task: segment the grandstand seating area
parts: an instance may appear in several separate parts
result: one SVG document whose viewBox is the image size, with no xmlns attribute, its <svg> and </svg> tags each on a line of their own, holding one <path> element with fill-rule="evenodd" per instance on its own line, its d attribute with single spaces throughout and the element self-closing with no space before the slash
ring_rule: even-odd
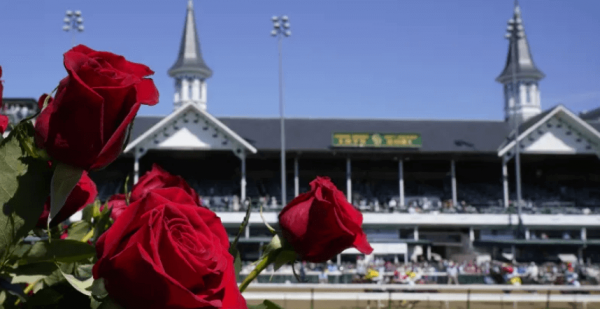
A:
<svg viewBox="0 0 600 309">
<path fill-rule="evenodd" d="M 398 212 L 421 213 L 439 212 L 446 213 L 504 213 L 512 210 L 502 206 L 502 185 L 491 183 L 474 183 L 458 182 L 457 187 L 459 205 L 451 206 L 451 186 L 433 182 L 405 182 L 405 206 L 400 207 L 397 182 L 388 180 L 353 183 L 353 204 L 363 212 Z M 247 193 L 249 200 L 244 204 L 239 198 L 240 186 L 236 180 L 222 180 L 188 179 L 189 185 L 197 191 L 205 205 L 218 211 L 244 211 L 248 204 L 263 205 L 265 211 L 277 211 L 281 209 L 279 198 L 280 194 L 280 185 L 276 180 L 270 181 L 249 179 L 247 183 Z M 557 213 L 570 214 L 600 213 L 600 188 L 586 187 L 558 187 L 523 184 L 523 198 L 526 204 L 523 209 L 524 213 L 553 214 Z M 112 195 L 123 191 L 125 177 L 119 174 L 97 180 L 100 201 L 105 201 Z M 292 200 L 294 191 L 293 182 L 289 181 L 287 191 L 288 199 Z M 306 192 L 309 188 L 305 185 L 300 187 L 300 192 Z M 511 193 L 510 201 L 516 200 L 516 196 Z M 343 186 L 338 186 L 343 190 Z"/>
</svg>

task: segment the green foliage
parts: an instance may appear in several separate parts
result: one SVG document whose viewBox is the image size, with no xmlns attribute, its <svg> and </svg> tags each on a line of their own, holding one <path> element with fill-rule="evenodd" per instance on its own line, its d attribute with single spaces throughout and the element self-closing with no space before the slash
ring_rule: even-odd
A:
<svg viewBox="0 0 600 309">
<path fill-rule="evenodd" d="M 237 245 L 239 239 L 242 234 L 245 230 L 247 225 L 248 225 L 251 212 L 251 205 L 248 205 L 244 219 L 238 231 L 238 233 L 230 245 L 229 252 L 234 258 L 234 263 L 236 278 L 236 280 L 239 280 L 239 274 L 241 270 L 242 266 L 241 257 Z"/>
<path fill-rule="evenodd" d="M 79 181 L 83 173 L 83 169 L 74 167 L 63 163 L 58 162 L 53 175 L 51 185 L 51 205 L 49 219 L 50 220 L 57 215 L 64 205 L 70 193 Z"/>
<path fill-rule="evenodd" d="M 105 288 L 104 283 L 104 279 L 102 278 L 98 278 L 100 279 L 95 280 L 92 285 L 91 288 L 91 294 L 93 298 L 99 301 L 101 301 L 107 297 L 108 293 Z"/>
<path fill-rule="evenodd" d="M 80 241 L 89 233 L 92 227 L 91 223 L 90 223 L 86 221 L 79 221 L 72 223 L 68 228 L 68 235 L 67 239 L 75 240 Z"/>
<path fill-rule="evenodd" d="M 33 130 L 31 123 L 27 122 L 18 125 L 7 138 L 0 143 L 0 206 L 2 210 L 0 214 L 0 253 L 3 263 L 10 254 L 9 249 L 21 238 L 34 228 L 43 210 L 44 204 L 49 193 L 50 189 L 51 170 L 46 162 L 34 159 L 25 149 L 16 137 L 16 133 L 25 130 Z"/>
<path fill-rule="evenodd" d="M 90 296 L 91 296 L 92 284 L 94 281 L 93 277 L 91 277 L 83 281 L 78 279 L 73 275 L 69 274 L 66 273 L 61 271 L 61 272 L 64 277 L 71 286 L 79 292 L 85 295 Z"/>
<path fill-rule="evenodd" d="M 117 304 L 114 300 L 109 297 L 108 297 L 103 300 L 104 301 L 100 301 L 93 299 L 92 298 L 91 305 L 91 309 L 124 309 L 123 307 Z"/>
<path fill-rule="evenodd" d="M 20 264 L 24 264 L 44 262 L 63 262 L 67 263 L 85 260 L 95 256 L 95 248 L 87 243 L 68 239 L 54 239 L 51 241 L 48 240 L 36 242 L 26 254 L 24 254 L 20 261 Z"/>
<path fill-rule="evenodd" d="M 236 281 L 239 281 L 239 277 L 242 267 L 242 263 L 240 254 L 238 250 L 236 248 L 234 258 L 234 266 L 236 277 Z"/>
<path fill-rule="evenodd" d="M 95 221 L 93 238 L 95 243 L 100 237 L 111 225 L 111 219 L 110 217 L 112 212 L 112 208 L 110 208 L 106 204 L 101 212 L 94 207 L 94 221 Z M 97 211 L 100 213 L 96 216 Z"/>
</svg>

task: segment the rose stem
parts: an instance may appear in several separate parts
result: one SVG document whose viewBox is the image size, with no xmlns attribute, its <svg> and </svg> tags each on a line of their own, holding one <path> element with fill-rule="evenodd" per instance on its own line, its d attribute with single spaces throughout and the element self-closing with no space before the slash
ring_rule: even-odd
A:
<svg viewBox="0 0 600 309">
<path fill-rule="evenodd" d="M 276 257 L 279 252 L 279 250 L 275 250 L 277 251 L 272 252 L 262 259 L 257 265 L 243 281 L 239 287 L 240 292 L 244 292 L 244 291 L 247 287 L 267 266 L 275 261 Z"/>
</svg>

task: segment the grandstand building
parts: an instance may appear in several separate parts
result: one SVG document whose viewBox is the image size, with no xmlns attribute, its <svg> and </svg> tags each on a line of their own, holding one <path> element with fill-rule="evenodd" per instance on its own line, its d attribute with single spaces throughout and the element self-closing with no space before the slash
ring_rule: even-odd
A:
<svg viewBox="0 0 600 309">
<path fill-rule="evenodd" d="M 363 212 L 365 230 L 377 253 L 392 259 L 473 258 L 484 253 L 495 259 L 552 260 L 569 253 L 582 260 L 599 260 L 600 236 L 600 119 L 596 114 L 578 116 L 561 105 L 543 109 L 539 83 L 545 76 L 534 63 L 527 37 L 523 35 L 511 46 L 503 69 L 496 79 L 503 87 L 505 121 L 374 119 L 338 119 L 286 118 L 287 201 L 308 189 L 308 183 L 318 175 L 329 176 L 350 202 Z M 174 111 L 166 117 L 137 116 L 124 155 L 106 169 L 90 174 L 98 185 L 101 200 L 121 191 L 127 175 L 131 175 L 134 182 L 156 163 L 172 173 L 183 176 L 202 197 L 204 205 L 218 212 L 231 236 L 235 235 L 248 204 L 256 207 L 242 241 L 243 259 L 254 260 L 260 253 L 260 245 L 269 241 L 269 234 L 257 212 L 259 203 L 264 205 L 265 219 L 271 225 L 277 226 L 277 212 L 283 207 L 280 198 L 280 127 L 278 118 L 216 117 L 210 114 L 206 84 L 213 73 L 203 58 L 194 18 L 194 10 L 191 0 L 188 4 L 179 53 L 168 73 L 175 80 Z M 524 207 L 521 221 L 515 211 L 514 150 L 517 141 L 520 145 Z M 521 26 L 521 13 L 518 4 L 514 9 L 514 21 Z M 351 259 L 356 252 L 348 249 L 338 260 Z M 513 126 L 518 118 L 520 124 L 516 141 Z M 513 90 L 513 71 L 517 82 Z"/>
</svg>

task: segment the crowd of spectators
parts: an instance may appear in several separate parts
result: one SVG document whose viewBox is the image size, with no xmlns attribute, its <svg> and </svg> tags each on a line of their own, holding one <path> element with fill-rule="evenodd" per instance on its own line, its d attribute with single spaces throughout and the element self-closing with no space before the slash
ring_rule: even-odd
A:
<svg viewBox="0 0 600 309">
<path fill-rule="evenodd" d="M 456 262 L 451 260 L 396 263 L 381 259 L 367 260 L 359 258 L 355 263 L 343 263 L 339 265 L 330 261 L 322 264 L 308 263 L 297 264 L 295 269 L 298 276 L 295 280 L 292 267 L 288 265 L 276 271 L 271 268 L 264 272 L 265 279 L 281 276 L 286 276 L 286 281 L 295 282 L 346 283 L 403 284 L 407 285 L 426 284 L 507 284 L 513 285 L 530 284 L 563 285 L 578 286 L 584 284 L 600 284 L 600 268 L 596 265 L 583 265 L 570 262 L 537 264 L 532 262 L 528 263 L 509 263 L 497 261 L 486 261 L 478 263 L 471 261 Z M 242 274 L 250 272 L 254 266 L 250 263 L 244 267 Z"/>
</svg>

